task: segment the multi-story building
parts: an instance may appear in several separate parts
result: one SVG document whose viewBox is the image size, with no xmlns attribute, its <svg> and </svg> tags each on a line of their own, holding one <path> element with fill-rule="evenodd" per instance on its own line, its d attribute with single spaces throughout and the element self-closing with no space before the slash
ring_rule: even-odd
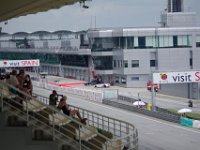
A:
<svg viewBox="0 0 200 150">
<path fill-rule="evenodd" d="M 100 28 L 90 29 L 86 32 L 77 32 L 59 31 L 51 33 L 49 32 L 40 31 L 32 33 L 19 33 L 11 34 L 1 33 L 0 38 L 0 59 L 26 59 L 39 58 L 42 65 L 41 70 L 49 73 L 50 74 L 61 75 L 67 77 L 71 77 L 87 81 L 93 79 L 94 75 L 99 75 L 104 82 L 111 82 L 117 85 L 125 87 L 146 87 L 147 82 L 152 79 L 152 73 L 157 72 L 181 71 L 200 70 L 200 27 L 196 27 L 196 13 L 192 12 L 184 12 L 183 8 L 183 0 L 168 0 L 168 6 L 166 10 L 161 13 L 161 27 L 131 28 Z M 160 91 L 173 95 L 194 98 L 199 98 L 199 83 L 192 83 L 190 84 L 162 85 Z"/>
<path fill-rule="evenodd" d="M 152 79 L 152 73 L 157 72 L 183 71 L 198 70 L 200 69 L 200 27 L 196 27 L 196 13 L 192 12 L 183 12 L 183 0 L 168 0 L 168 8 L 161 13 L 161 27 L 133 28 L 116 28 L 92 29 L 88 31 L 88 35 L 91 45 L 91 49 L 95 64 L 97 74 L 101 74 L 104 78 L 111 79 L 116 84 L 126 87 L 145 87 L 148 81 Z M 168 94 L 192 98 L 199 98 L 199 94 L 200 92 L 198 83 L 192 83 L 190 84 L 162 85 L 160 91 Z"/>
<path fill-rule="evenodd" d="M 75 78 L 82 80 L 90 80 L 87 78 L 91 75 L 88 74 L 89 63 L 89 58 L 91 55 L 91 51 L 88 47 L 88 43 L 85 43 L 84 38 L 85 32 L 58 31 L 52 33 L 44 31 L 39 31 L 31 33 L 20 32 L 12 34 L 4 33 L 0 33 L 0 59 L 8 60 L 31 59 L 40 59 L 41 64 L 40 71 L 47 72 L 54 75 L 58 75 Z"/>
</svg>

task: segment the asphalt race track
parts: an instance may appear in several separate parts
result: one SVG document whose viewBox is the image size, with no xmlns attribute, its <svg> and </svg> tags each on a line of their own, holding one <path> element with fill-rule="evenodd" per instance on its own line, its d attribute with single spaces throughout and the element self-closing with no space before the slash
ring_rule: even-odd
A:
<svg viewBox="0 0 200 150">
<path fill-rule="evenodd" d="M 183 127 L 178 124 L 176 124 L 153 118 L 152 118 L 135 113 L 120 109 L 111 107 L 109 106 L 96 103 L 83 99 L 81 99 L 73 95 L 67 95 L 69 104 L 77 106 L 105 115 L 115 118 L 123 120 L 131 123 L 135 125 L 138 130 L 139 136 L 139 150 L 194 150 L 199 150 L 200 144 L 199 145 L 200 137 L 200 130 L 198 130 L 186 127 Z M 48 96 L 51 92 L 40 88 L 34 87 L 34 92 L 44 96 Z M 61 93 L 65 95 L 67 94 L 65 93 Z"/>
</svg>

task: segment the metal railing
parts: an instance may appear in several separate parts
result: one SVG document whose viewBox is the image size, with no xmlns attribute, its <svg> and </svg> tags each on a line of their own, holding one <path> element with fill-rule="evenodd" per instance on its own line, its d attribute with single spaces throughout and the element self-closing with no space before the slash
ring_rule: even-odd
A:
<svg viewBox="0 0 200 150">
<path fill-rule="evenodd" d="M 137 129 L 131 124 L 112 118 L 105 116 L 74 106 L 70 105 L 71 109 L 72 108 L 78 109 L 83 116 L 88 118 L 88 124 L 86 126 L 77 120 L 78 119 L 63 114 L 55 108 L 48 105 L 48 98 L 38 95 L 36 99 L 19 90 L 8 85 L 1 81 L 0 84 L 1 108 L 2 111 L 6 111 L 11 114 L 18 116 L 22 120 L 26 121 L 27 126 L 30 126 L 36 129 L 41 129 L 48 134 L 52 136 L 52 138 L 60 143 L 70 145 L 75 149 L 111 149 L 122 149 L 123 145 L 129 146 L 129 149 L 138 149 L 138 136 Z M 88 131 L 93 134 L 92 138 L 94 140 L 84 140 L 83 137 L 84 134 L 88 134 Z M 9 91 L 12 87 L 18 94 L 13 94 Z M 95 127 L 96 130 L 91 129 L 90 127 Z M 104 139 L 102 144 L 101 139 Z M 51 114 L 51 121 L 49 118 Z M 93 138 L 94 137 L 100 137 L 98 138 Z M 86 130 L 81 130 L 84 128 Z"/>
<path fill-rule="evenodd" d="M 177 114 L 169 111 L 163 108 L 157 107 L 156 105 L 155 110 L 155 111 L 148 110 L 145 107 L 141 109 L 133 106 L 133 102 L 138 101 L 137 99 L 132 98 L 125 96 L 120 95 L 119 94 L 118 99 L 104 99 L 103 102 L 105 104 L 119 108 L 121 108 L 127 110 L 128 110 L 142 114 L 157 118 L 168 121 L 178 123 L 180 122 L 180 116 Z"/>
<path fill-rule="evenodd" d="M 104 134 L 108 136 L 112 134 L 115 138 L 111 139 L 110 138 L 110 143 L 113 143 L 120 140 L 123 142 L 123 145 L 129 145 L 127 146 L 131 149 L 137 149 L 138 145 L 138 134 L 137 130 L 134 125 L 131 124 L 120 120 L 116 119 L 100 114 L 94 112 L 78 107 L 71 105 L 69 105 L 70 108 L 79 110 L 82 116 L 88 119 L 88 124 L 97 128 L 97 129 L 107 132 Z M 37 95 L 37 99 L 43 103 L 48 104 L 49 102 L 49 98 L 43 96 Z"/>
</svg>

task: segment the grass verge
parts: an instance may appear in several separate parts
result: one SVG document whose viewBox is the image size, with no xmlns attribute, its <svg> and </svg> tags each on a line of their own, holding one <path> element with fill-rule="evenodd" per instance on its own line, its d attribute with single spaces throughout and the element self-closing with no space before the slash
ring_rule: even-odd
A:
<svg viewBox="0 0 200 150">
<path fill-rule="evenodd" d="M 188 118 L 195 119 L 196 120 L 200 120 L 200 113 L 196 113 L 190 112 L 191 113 L 187 113 Z M 168 109 L 169 112 L 172 112 L 178 114 L 177 111 L 177 110 L 172 109 Z M 180 114 L 179 113 L 179 115 L 180 115 Z"/>
</svg>

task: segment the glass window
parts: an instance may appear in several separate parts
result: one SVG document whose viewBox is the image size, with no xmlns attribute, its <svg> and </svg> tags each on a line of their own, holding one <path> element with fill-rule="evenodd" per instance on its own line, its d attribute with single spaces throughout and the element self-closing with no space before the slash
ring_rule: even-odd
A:
<svg viewBox="0 0 200 150">
<path fill-rule="evenodd" d="M 124 37 L 120 37 L 120 48 L 124 48 L 125 46 L 125 38 Z"/>
<path fill-rule="evenodd" d="M 192 68 L 193 64 L 193 59 L 191 57 L 189 61 L 190 61 L 190 65 Z"/>
<path fill-rule="evenodd" d="M 196 42 L 200 42 L 200 35 L 197 35 L 196 38 Z"/>
<path fill-rule="evenodd" d="M 127 37 L 127 49 L 131 49 L 134 48 L 134 37 Z"/>
<path fill-rule="evenodd" d="M 155 67 L 156 65 L 156 60 L 150 60 L 150 67 Z"/>
<path fill-rule="evenodd" d="M 196 38 L 196 47 L 200 47 L 200 35 L 197 35 Z"/>
<path fill-rule="evenodd" d="M 113 67 L 116 68 L 116 60 L 113 60 Z"/>
<path fill-rule="evenodd" d="M 134 37 L 134 47 L 138 47 L 138 37 Z"/>
<path fill-rule="evenodd" d="M 190 46 L 191 48 L 192 44 L 192 37 L 193 36 L 189 35 L 187 37 L 188 42 L 188 46 Z"/>
<path fill-rule="evenodd" d="M 182 35 L 178 36 L 178 46 L 188 46 L 188 40 L 187 35 Z"/>
<path fill-rule="evenodd" d="M 173 47 L 177 47 L 178 45 L 178 37 L 177 36 L 173 36 Z"/>
<path fill-rule="evenodd" d="M 121 83 L 124 84 L 126 84 L 126 78 L 124 77 L 121 78 Z"/>
<path fill-rule="evenodd" d="M 92 51 L 112 51 L 113 47 L 115 47 L 115 44 L 119 44 L 118 42 L 116 43 L 113 38 L 94 38 L 94 41 L 92 45 Z"/>
<path fill-rule="evenodd" d="M 94 63 L 95 67 L 95 69 L 100 70 L 112 70 L 113 69 L 112 66 L 113 59 L 112 56 L 97 56 L 99 57 L 95 57 Z"/>
<path fill-rule="evenodd" d="M 128 60 L 124 60 L 124 68 L 128 68 Z"/>
<path fill-rule="evenodd" d="M 131 77 L 131 80 L 137 81 L 136 80 L 138 81 L 139 79 L 139 77 Z"/>
<path fill-rule="evenodd" d="M 194 52 L 190 51 L 190 57 L 189 64 L 192 69 L 193 66 L 193 53 Z"/>
<path fill-rule="evenodd" d="M 143 48 L 146 47 L 146 42 L 145 37 L 141 36 L 143 37 L 138 37 L 138 42 L 139 48 Z"/>
<path fill-rule="evenodd" d="M 119 77 L 117 76 L 115 76 L 115 83 L 119 83 Z"/>
<path fill-rule="evenodd" d="M 119 60 L 116 60 L 116 67 L 119 68 L 120 66 Z"/>
<path fill-rule="evenodd" d="M 155 36 L 147 36 L 146 39 L 146 47 L 151 48 L 156 47 L 156 40 Z"/>
<path fill-rule="evenodd" d="M 173 47 L 173 36 L 159 36 L 159 47 Z"/>
<path fill-rule="evenodd" d="M 139 60 L 132 60 L 132 68 L 140 67 L 139 66 Z"/>
</svg>

